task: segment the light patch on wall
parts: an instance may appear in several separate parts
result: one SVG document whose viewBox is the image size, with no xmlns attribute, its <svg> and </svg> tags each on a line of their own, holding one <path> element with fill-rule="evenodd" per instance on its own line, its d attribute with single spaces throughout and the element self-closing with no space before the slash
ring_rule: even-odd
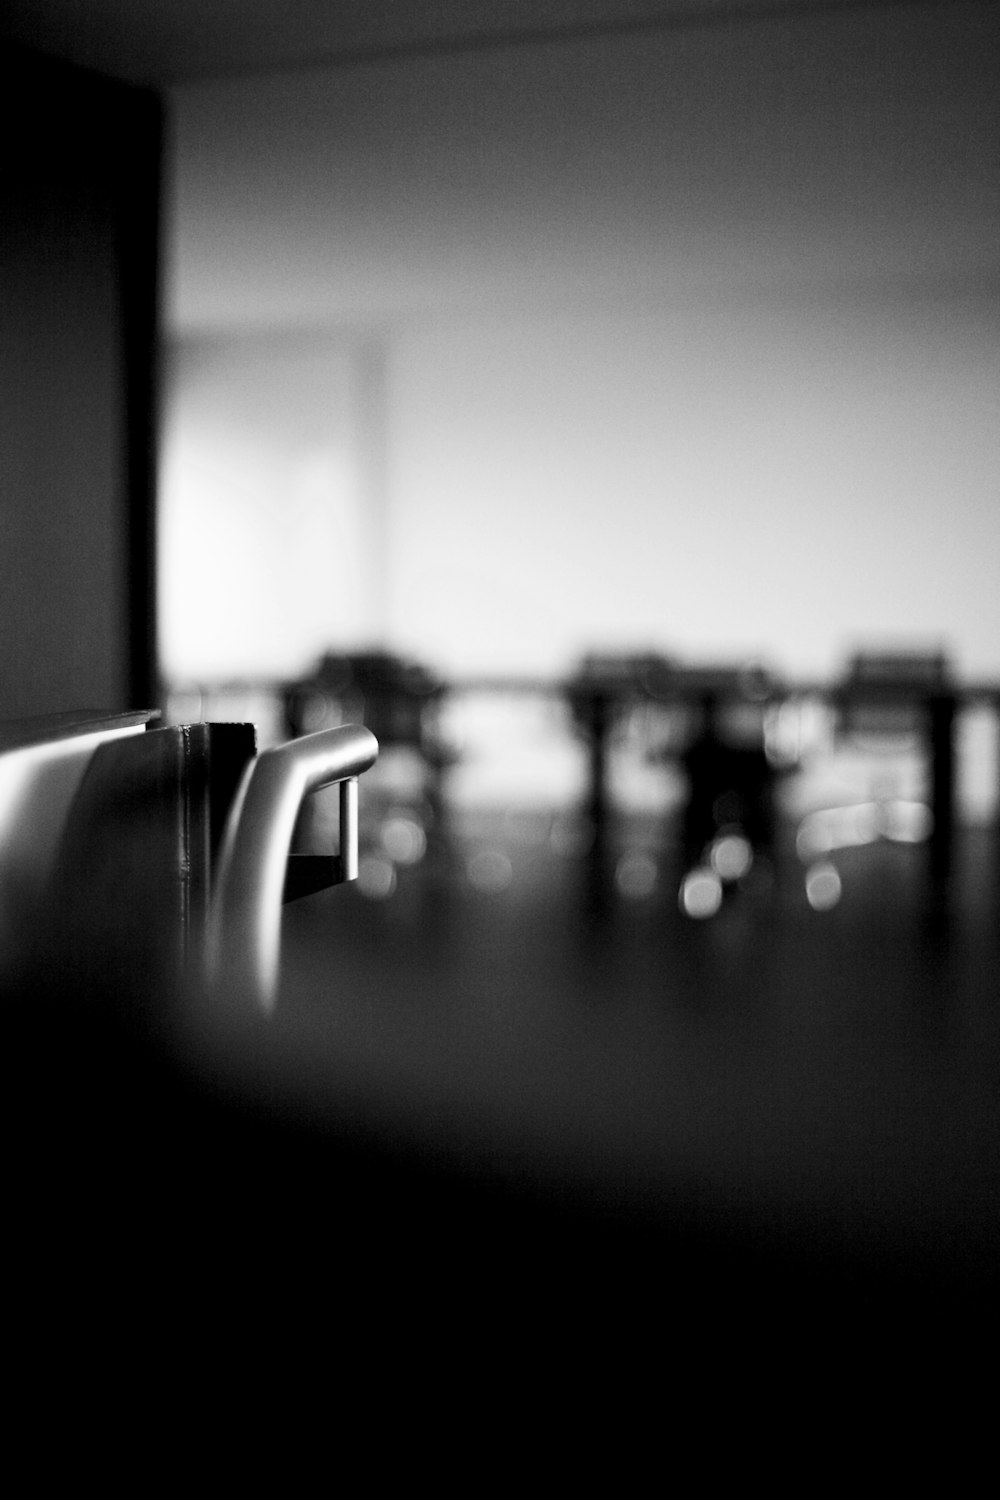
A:
<svg viewBox="0 0 1000 1500">
<path fill-rule="evenodd" d="M 358 634 L 370 591 L 369 560 L 350 410 L 350 361 L 337 347 L 273 347 L 258 340 L 238 340 L 178 352 L 164 439 L 160 515 L 162 660 L 170 681 L 281 677 L 301 673 L 324 651 Z"/>
</svg>

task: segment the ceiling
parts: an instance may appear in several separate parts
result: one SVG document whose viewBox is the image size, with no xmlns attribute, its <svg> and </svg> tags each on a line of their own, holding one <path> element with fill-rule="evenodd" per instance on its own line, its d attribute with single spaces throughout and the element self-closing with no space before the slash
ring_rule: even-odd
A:
<svg viewBox="0 0 1000 1500">
<path fill-rule="evenodd" d="M 606 295 L 663 296 L 664 289 L 855 278 L 966 276 L 996 267 L 995 0 L 621 0 L 0 0 L 0 37 L 170 96 L 168 325 L 177 332 L 254 327 L 370 326 L 445 308 L 593 301 Z M 405 58 L 406 68 L 367 65 Z"/>
<path fill-rule="evenodd" d="M 280 71 L 354 65 L 398 55 L 447 52 L 559 38 L 618 34 L 730 23 L 754 15 L 856 8 L 863 0 L 284 0 L 280 5 L 273 0 L 0 0 L 0 37 L 130 82 L 157 87 Z M 909 0 L 880 0 L 883 7 Z"/>
</svg>

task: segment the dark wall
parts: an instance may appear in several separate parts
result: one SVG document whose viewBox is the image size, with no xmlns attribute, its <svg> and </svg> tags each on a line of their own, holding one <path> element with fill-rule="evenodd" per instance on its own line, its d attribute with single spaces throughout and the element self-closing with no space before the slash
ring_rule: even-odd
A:
<svg viewBox="0 0 1000 1500">
<path fill-rule="evenodd" d="M 5 161 L 0 189 L 0 718 L 86 707 L 117 709 L 152 706 L 157 697 L 153 568 L 158 251 L 162 107 L 156 95 L 10 48 L 0 62 Z"/>
</svg>

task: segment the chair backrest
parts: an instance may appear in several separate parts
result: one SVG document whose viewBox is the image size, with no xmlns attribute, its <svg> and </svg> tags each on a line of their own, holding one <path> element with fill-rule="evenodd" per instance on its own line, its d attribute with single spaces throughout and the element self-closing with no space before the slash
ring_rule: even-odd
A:
<svg viewBox="0 0 1000 1500">
<path fill-rule="evenodd" d="M 112 714 L 82 711 L 0 723 L 0 984 L 9 983 L 23 958 L 26 941 L 44 909 L 46 887 L 56 866 L 69 812 L 90 764 L 99 747 L 143 734 L 154 713 Z"/>
<path fill-rule="evenodd" d="M 907 742 L 926 732 L 929 704 L 948 692 L 952 682 L 950 663 L 944 652 L 899 651 L 895 652 L 857 652 L 851 658 L 836 690 L 839 734 L 871 743 L 880 741 L 889 745 Z"/>
<path fill-rule="evenodd" d="M 382 747 L 409 746 L 423 753 L 434 739 L 430 711 L 439 705 L 445 690 L 443 682 L 418 663 L 386 652 L 373 651 L 325 655 L 310 677 L 289 685 L 284 695 L 288 734 L 296 737 L 325 728 L 351 723 L 364 724 L 378 739 Z"/>
<path fill-rule="evenodd" d="M 257 752 L 253 725 L 198 725 L 156 727 L 151 713 L 67 725 L 35 724 L 26 743 L 0 754 L 0 783 L 10 788 L 5 807 L 6 834 L 0 877 L 6 940 L 0 961 L 12 982 L 114 994 L 169 993 L 182 983 L 190 960 L 204 942 L 215 861 L 226 819 L 242 776 Z"/>
<path fill-rule="evenodd" d="M 69 992 L 127 1008 L 132 1022 L 145 1010 L 155 1022 L 172 1000 L 207 986 L 240 995 L 240 1002 L 266 1012 L 273 1003 L 277 985 L 281 905 L 285 900 L 355 876 L 357 863 L 357 778 L 377 758 L 378 742 L 361 726 L 343 726 L 256 753 L 256 731 L 251 724 L 197 724 L 153 728 L 148 714 L 52 735 L 42 726 L 0 758 L 0 788 L 6 787 L 6 859 L 0 863 L 5 942 L 0 958 L 6 978 L 20 991 Z M 310 791 L 337 782 L 341 787 L 340 854 L 298 861 L 291 880 L 288 871 L 293 828 L 302 800 Z M 57 797 L 41 795 L 57 771 Z"/>
</svg>

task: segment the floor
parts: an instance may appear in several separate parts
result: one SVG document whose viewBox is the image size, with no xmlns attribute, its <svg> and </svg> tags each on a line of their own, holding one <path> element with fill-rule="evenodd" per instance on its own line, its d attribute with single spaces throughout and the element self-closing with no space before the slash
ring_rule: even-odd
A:
<svg viewBox="0 0 1000 1500">
<path fill-rule="evenodd" d="M 784 1373 L 812 1406 L 869 1378 L 880 1418 L 888 1368 L 926 1380 L 931 1323 L 944 1340 L 964 1331 L 963 1368 L 982 1339 L 1000 1278 L 1000 854 L 989 827 L 962 829 L 949 891 L 929 885 L 925 844 L 881 840 L 833 853 L 841 894 L 809 899 L 793 821 L 785 821 L 769 862 L 758 856 L 711 917 L 683 912 L 676 809 L 617 815 L 598 850 L 573 808 L 463 802 L 430 826 L 403 803 L 362 808 L 362 878 L 284 907 L 282 985 L 273 1015 L 230 1014 L 218 996 L 195 995 L 190 1015 L 131 1025 L 59 986 L 8 1019 L 8 1088 L 16 1130 L 5 1185 L 14 1265 L 7 1277 L 30 1352 L 104 1348 L 113 1325 L 146 1354 L 179 1340 L 183 1362 L 216 1386 L 221 1357 L 254 1372 L 268 1396 L 299 1368 L 318 1391 L 331 1371 L 380 1410 L 394 1381 L 400 1406 L 428 1406 L 427 1440 L 453 1445 L 456 1386 L 504 1433 L 531 1389 L 550 1433 L 562 1434 L 550 1401 L 576 1377 L 593 1391 L 673 1372 L 694 1400 L 762 1397 L 764 1437 L 790 1408 L 774 1396 L 774 1348 L 799 1347 Z M 957 1366 L 938 1341 L 932 1376 L 952 1383 Z M 672 1421 L 673 1407 L 654 1413 L 652 1433 Z M 451 1395 L 440 1396 L 444 1347 Z"/>
<path fill-rule="evenodd" d="M 563 813 L 465 807 L 429 834 L 426 849 L 398 808 L 365 855 L 359 884 L 311 896 L 284 909 L 283 989 L 274 1023 L 286 1049 L 281 1091 L 319 1119 L 356 1123 L 442 1174 L 489 1185 L 502 1194 L 676 1243 L 691 1243 L 700 1265 L 723 1246 L 728 1275 L 735 1261 L 838 1280 L 971 1288 L 992 1281 L 1000 1242 L 1000 861 L 990 828 L 962 829 L 948 889 L 930 884 L 925 844 L 882 841 L 838 850 L 827 862 L 839 876 L 839 899 L 810 902 L 792 826 L 784 827 L 769 860 L 759 859 L 710 917 L 689 917 L 677 899 L 681 878 L 677 829 L 671 817 L 616 817 L 598 854 L 580 824 Z"/>
</svg>

